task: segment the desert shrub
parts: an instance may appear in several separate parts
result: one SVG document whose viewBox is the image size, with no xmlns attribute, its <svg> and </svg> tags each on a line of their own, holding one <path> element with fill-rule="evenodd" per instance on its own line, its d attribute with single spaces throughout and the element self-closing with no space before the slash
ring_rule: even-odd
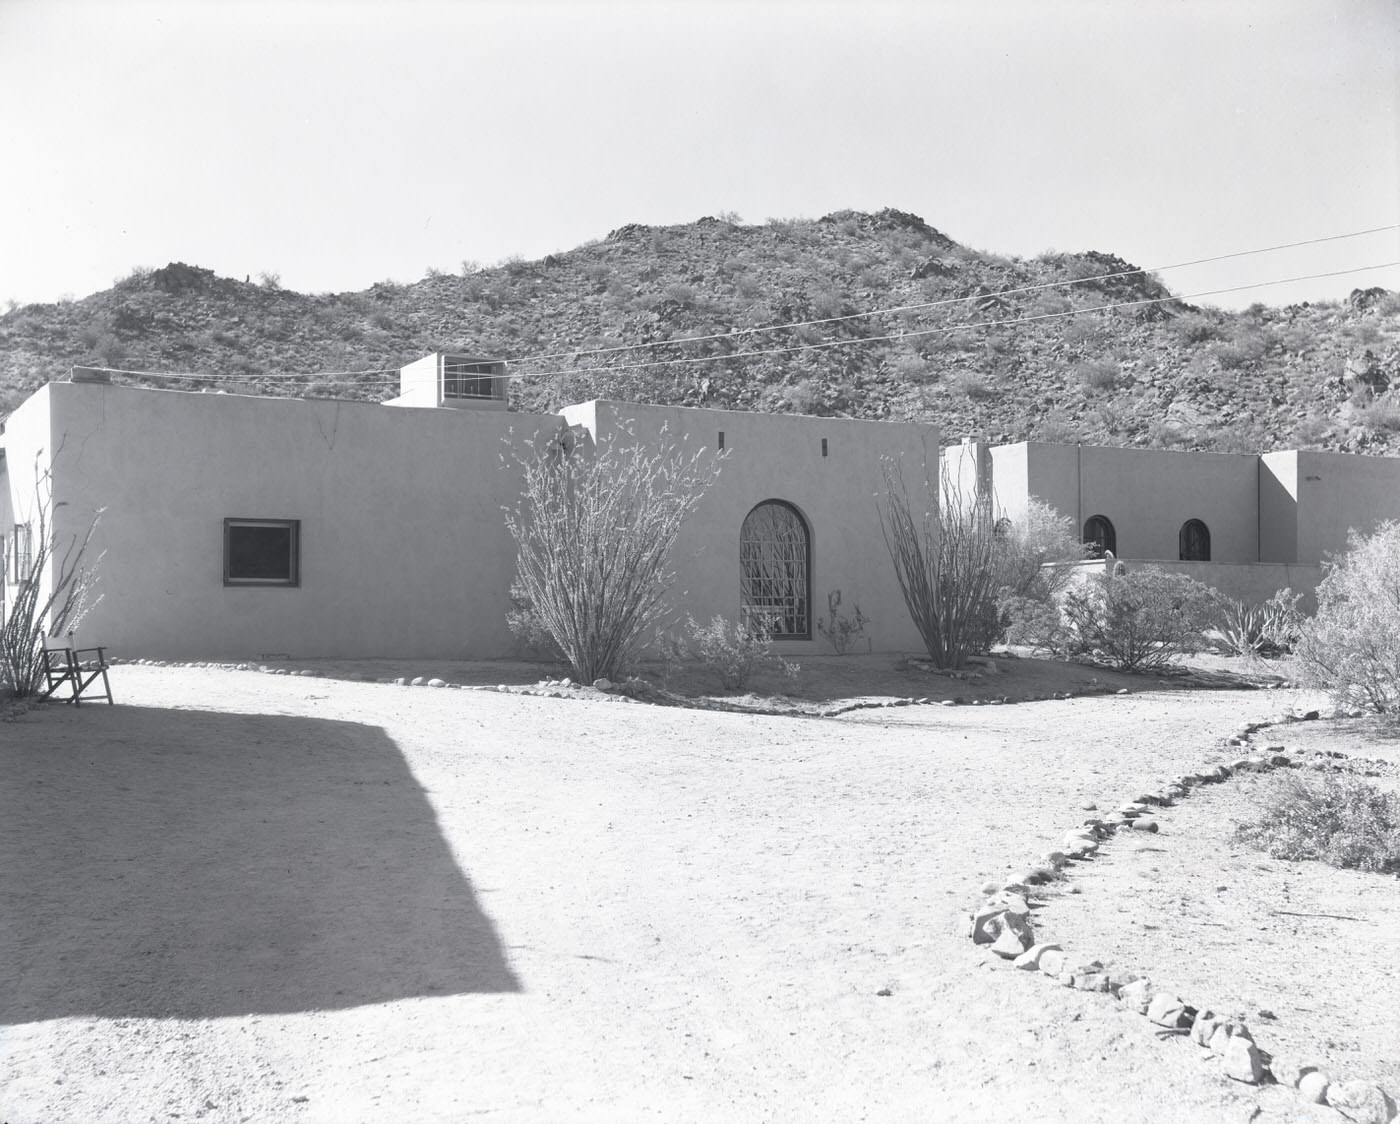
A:
<svg viewBox="0 0 1400 1124">
<path fill-rule="evenodd" d="M 1355 418 L 1369 430 L 1384 433 L 1400 432 L 1400 404 L 1388 395 L 1369 402 L 1355 410 Z"/>
<path fill-rule="evenodd" d="M 887 458 L 882 464 L 884 487 L 876 502 L 881 529 L 907 609 L 935 666 L 941 669 L 964 667 L 968 656 L 987 648 L 997 631 L 995 556 L 996 524 L 989 498 L 964 496 L 946 463 L 942 465 L 936 492 L 926 473 L 912 496 L 899 461 Z"/>
<path fill-rule="evenodd" d="M 1065 593 L 1059 606 L 1066 631 L 1066 654 L 1085 656 L 1125 671 L 1142 671 L 1163 668 L 1179 655 L 1199 650 L 1204 644 L 1203 630 L 1208 626 L 1215 601 L 1211 590 L 1196 580 L 1152 567 L 1140 567 L 1128 571 L 1100 574 Z"/>
<path fill-rule="evenodd" d="M 594 444 L 569 440 L 567 430 L 537 456 L 521 463 L 523 482 L 521 500 L 505 513 L 506 524 L 517 545 L 517 585 L 581 682 L 620 678 L 647 639 L 659 630 L 666 594 L 675 579 L 667 559 L 682 526 L 719 473 L 718 459 L 707 449 L 688 454 L 663 439 L 654 449 L 628 439 Z"/>
<path fill-rule="evenodd" d="M 1297 639 L 1302 620 L 1298 605 L 1302 595 L 1285 588 L 1263 603 L 1253 604 L 1242 600 L 1220 596 L 1217 600 L 1213 625 L 1220 638 L 1220 645 L 1230 654 L 1242 656 L 1260 656 L 1289 652 Z"/>
<path fill-rule="evenodd" d="M 42 464 L 42 453 L 34 459 L 35 486 L 32 504 L 27 511 L 15 512 L 25 520 L 15 525 L 5 560 L 18 578 L 0 632 L 0 682 L 20 698 L 38 693 L 44 674 L 42 636 L 71 634 L 98 599 L 92 596 L 102 555 L 90 561 L 85 557 L 103 511 L 96 512 L 82 533 L 60 534 L 53 515 L 60 502 L 53 499 L 51 470 Z"/>
<path fill-rule="evenodd" d="M 837 655 L 844 655 L 851 651 L 863 635 L 868 621 L 856 603 L 851 614 L 840 613 L 842 598 L 841 589 L 835 589 L 828 593 L 828 617 L 825 621 L 818 617 L 816 623 L 817 631 L 830 644 Z"/>
<path fill-rule="evenodd" d="M 1269 340 L 1261 329 L 1241 327 L 1231 339 L 1221 341 L 1213 345 L 1212 352 L 1218 364 L 1225 369 L 1235 369 L 1260 359 L 1268 352 Z"/>
<path fill-rule="evenodd" d="M 1220 327 L 1217 320 L 1206 314 L 1198 312 L 1188 312 L 1177 317 L 1173 326 L 1182 343 L 1191 344 L 1202 343 L 1219 337 Z"/>
<path fill-rule="evenodd" d="M 1027 309 L 1027 315 L 1046 317 L 1066 314 L 1072 310 L 1073 305 L 1070 299 L 1065 295 L 1051 291 L 1044 291 L 1035 295 L 1031 300 Z"/>
<path fill-rule="evenodd" d="M 1332 427 L 1332 418 L 1315 411 L 1303 416 L 1295 423 L 1292 434 L 1290 447 L 1302 449 L 1314 449 L 1321 446 Z"/>
<path fill-rule="evenodd" d="M 686 622 L 686 638 L 680 649 L 688 657 L 716 676 L 724 690 L 744 690 L 754 673 L 765 668 L 780 672 L 789 679 L 795 679 L 800 671 L 800 665 L 787 660 L 772 649 L 772 626 L 761 619 L 732 622 L 717 614 L 708 624 L 701 625 L 688 615 Z"/>
<path fill-rule="evenodd" d="M 963 370 L 956 374 L 953 381 L 956 388 L 968 398 L 975 401 L 985 400 L 994 396 L 997 392 L 995 388 L 983 375 L 971 370 Z"/>
<path fill-rule="evenodd" d="M 1400 795 L 1385 792 L 1357 778 L 1328 773 L 1306 777 L 1290 773 L 1275 776 L 1264 795 L 1257 819 L 1237 826 L 1236 838 L 1277 858 L 1289 860 L 1318 860 L 1337 867 L 1380 873 L 1400 872 Z"/>
<path fill-rule="evenodd" d="M 1084 435 L 1082 428 L 1062 410 L 1053 409 L 1034 420 L 1032 433 L 1035 440 L 1048 443 L 1071 444 L 1082 442 Z"/>
<path fill-rule="evenodd" d="M 1068 655 L 1072 637 L 1058 604 L 1035 597 L 1009 596 L 999 600 L 998 609 L 1004 622 L 1003 639 L 1009 645 L 1024 646 L 1036 651 L 1055 656 Z"/>
<path fill-rule="evenodd" d="M 889 361 L 889 372 L 901 383 L 923 383 L 935 374 L 926 359 L 914 353 L 901 353 Z"/>
<path fill-rule="evenodd" d="M 1061 515 L 1051 506 L 1033 499 L 1028 502 L 1026 512 L 1014 520 L 1001 520 L 994 528 L 996 541 L 994 545 L 995 584 L 998 598 L 1031 598 L 1046 602 L 1054 601 L 1072 580 L 1073 572 L 1067 564 L 1083 560 L 1086 549 L 1076 532 L 1071 518 Z"/>
<path fill-rule="evenodd" d="M 1368 536 L 1352 532 L 1347 553 L 1329 563 L 1317 591 L 1317 613 L 1302 627 L 1296 648 L 1303 685 L 1327 691 L 1340 706 L 1362 706 L 1378 713 L 1393 714 L 1400 710 L 1400 522 L 1386 521 Z"/>
<path fill-rule="evenodd" d="M 1094 359 L 1075 364 L 1072 372 L 1086 388 L 1095 391 L 1110 391 L 1118 386 L 1120 374 L 1119 366 L 1111 360 L 1101 359 Z"/>
</svg>

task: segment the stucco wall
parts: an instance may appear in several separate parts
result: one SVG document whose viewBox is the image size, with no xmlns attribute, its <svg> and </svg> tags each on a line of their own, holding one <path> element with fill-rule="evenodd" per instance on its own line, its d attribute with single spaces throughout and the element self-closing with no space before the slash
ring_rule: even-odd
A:
<svg viewBox="0 0 1400 1124">
<path fill-rule="evenodd" d="M 996 446 L 991 449 L 992 471 L 992 482 L 995 507 L 999 514 L 1017 520 L 1024 516 L 1030 494 L 1028 488 L 1028 445 L 1024 442 L 1008 445 Z"/>
<path fill-rule="evenodd" d="M 1281 451 L 1265 454 L 1260 459 L 1259 497 L 1260 561 L 1288 563 L 1298 561 L 1298 451 Z"/>
<path fill-rule="evenodd" d="M 802 513 L 811 531 L 813 608 L 815 617 L 826 618 L 828 593 L 841 590 L 841 612 L 850 614 L 858 603 L 869 622 L 865 633 L 875 651 L 919 650 L 922 646 L 904 605 L 881 534 L 875 500 L 882 487 L 881 456 L 903 455 L 909 484 L 923 477 L 925 463 L 936 475 L 939 455 L 937 432 L 932 426 L 637 405 L 602 401 L 582 404 L 562 411 L 571 424 L 585 425 L 599 441 L 621 434 L 645 442 L 656 442 L 664 429 L 672 440 L 687 438 L 694 447 L 717 448 L 719 432 L 724 432 L 726 454 L 718 480 L 683 531 L 674 554 L 678 575 L 674 602 L 703 622 L 717 614 L 737 620 L 740 609 L 739 531 L 752 507 L 768 499 L 786 500 Z M 784 642 L 779 647 L 792 653 L 832 651 L 814 628 L 812 640 Z M 827 441 L 827 456 L 822 457 L 821 440 Z"/>
<path fill-rule="evenodd" d="M 1070 518 L 1076 534 L 1082 531 L 1084 521 L 1093 511 L 1081 511 L 1080 496 L 1080 447 L 1071 446 L 1025 443 L 1025 482 L 1019 486 L 1026 494 L 1055 509 L 1059 514 Z"/>
<path fill-rule="evenodd" d="M 1315 607 L 1314 593 L 1322 575 L 1321 566 L 1296 563 L 1262 563 L 1244 564 L 1159 561 L 1150 564 L 1169 572 L 1182 573 L 1215 589 L 1226 596 L 1256 605 L 1269 599 L 1278 591 L 1286 588 L 1304 595 L 1303 608 L 1310 613 Z"/>
<path fill-rule="evenodd" d="M 1284 588 L 1303 595 L 1301 606 L 1306 613 L 1315 610 L 1315 590 L 1322 577 L 1321 566 L 1298 564 L 1187 562 L 1168 560 L 1125 562 L 1129 572 L 1148 567 L 1185 575 L 1229 597 L 1259 605 Z M 1073 573 L 1072 583 L 1081 583 L 1109 571 L 1113 564 L 1104 560 L 1088 560 L 1065 567 Z"/>
<path fill-rule="evenodd" d="M 0 477 L 0 532 L 7 537 L 7 554 L 4 574 L 0 576 L 0 599 L 7 614 L 16 593 L 9 553 L 14 550 L 14 524 L 31 523 L 35 537 L 39 534 L 35 472 L 37 458 L 43 457 L 45 464 L 55 445 L 50 427 L 49 388 L 44 386 L 28 399 L 6 419 L 3 438 L 5 452 L 4 469 Z M 62 501 L 66 498 L 61 491 L 49 499 Z M 46 584 L 41 590 L 41 596 L 47 596 Z M 65 508 L 58 508 L 57 512 L 61 517 Z"/>
<path fill-rule="evenodd" d="M 1368 533 L 1382 520 L 1400 519 L 1400 458 L 1357 456 L 1342 453 L 1299 451 L 1297 455 L 1297 561 L 1316 563 L 1345 551 L 1349 530 Z"/>
<path fill-rule="evenodd" d="M 1077 532 L 1093 514 L 1107 517 L 1115 528 L 1119 558 L 1178 558 L 1178 535 L 1185 521 L 1199 518 L 1210 528 L 1212 561 L 1249 562 L 1258 561 L 1258 457 L 1245 454 L 1215 454 L 1026 443 L 994 449 L 997 498 L 1014 516 L 1017 504 L 1024 511 L 1024 496 L 1031 495 L 1072 519 Z"/>
<path fill-rule="evenodd" d="M 557 429 L 560 419 L 525 415 L 156 391 L 97 385 L 57 384 L 47 387 L 55 434 L 65 445 L 54 472 L 60 493 L 77 501 L 61 511 L 74 526 L 102 504 L 108 507 L 93 546 L 107 551 L 100 574 L 104 599 L 85 626 L 121 656 L 255 658 L 262 652 L 298 656 L 499 656 L 514 647 L 504 621 L 515 553 L 500 508 L 518 493 L 518 477 L 502 459 L 508 434 L 531 440 L 540 428 Z M 224 517 L 300 519 L 300 586 L 296 587 L 224 587 L 222 534 Z"/>
</svg>

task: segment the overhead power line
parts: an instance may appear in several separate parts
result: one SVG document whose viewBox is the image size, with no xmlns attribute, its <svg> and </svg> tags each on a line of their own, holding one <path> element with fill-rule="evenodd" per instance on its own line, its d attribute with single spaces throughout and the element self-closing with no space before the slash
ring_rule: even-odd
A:
<svg viewBox="0 0 1400 1124">
<path fill-rule="evenodd" d="M 998 297 L 1019 295 L 1134 276 L 1145 275 L 1348 239 L 1400 229 L 1400 223 L 1363 230 L 1236 252 L 1151 268 L 1137 268 L 1064 281 L 1054 281 L 978 294 L 846 314 L 840 316 L 731 330 L 707 335 L 591 349 L 583 349 L 514 357 L 507 357 L 507 361 L 519 363 L 585 356 L 610 354 L 647 348 L 711 341 L 804 327 L 812 327 L 904 312 L 924 310 Z"/>
<path fill-rule="evenodd" d="M 906 331 L 878 336 L 820 342 L 723 354 L 656 359 L 645 362 L 517 373 L 509 373 L 511 378 L 547 378 L 589 373 L 612 372 L 705 363 L 837 348 L 923 337 L 976 328 L 1004 327 L 1089 313 L 1141 307 L 1303 281 L 1341 276 L 1400 265 L 1400 259 L 1351 269 L 1312 274 L 1202 291 L 1189 294 L 1111 303 L 1077 309 L 996 320 L 966 322 L 934 328 Z"/>
<path fill-rule="evenodd" d="M 1347 269 L 1284 278 L 1157 298 L 1147 298 L 997 320 L 962 321 L 933 328 L 906 330 L 885 335 L 826 341 L 714 355 L 664 358 L 626 364 L 565 368 L 544 371 L 508 372 L 501 378 L 552 378 L 567 375 L 636 370 L 668 366 L 687 365 L 836 348 L 924 337 L 977 328 L 1006 327 L 1085 314 L 1149 306 L 1370 271 L 1400 265 L 1398 260 Z M 684 344 L 734 338 L 756 332 L 817 325 L 884 313 L 918 309 L 968 301 L 983 301 L 1042 289 L 1063 287 L 1147 272 L 1136 270 L 981 294 L 969 297 L 816 321 L 780 325 L 606 349 L 555 353 L 557 358 L 620 352 L 652 346 Z M 78 364 L 73 369 L 156 379 L 246 384 L 273 379 L 309 380 L 350 376 L 366 382 L 365 376 L 398 376 L 400 368 L 369 368 L 362 370 L 269 373 L 258 375 L 152 371 Z M 1300 246 L 1400 228 L 1400 224 L 1288 245 Z M 1202 263 L 1269 251 L 1265 249 L 1200 259 Z"/>
</svg>

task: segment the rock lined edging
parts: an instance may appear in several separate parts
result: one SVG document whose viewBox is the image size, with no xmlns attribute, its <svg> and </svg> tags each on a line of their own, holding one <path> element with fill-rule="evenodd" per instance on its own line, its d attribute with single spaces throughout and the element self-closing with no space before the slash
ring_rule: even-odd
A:
<svg viewBox="0 0 1400 1124">
<path fill-rule="evenodd" d="M 1157 988 L 1147 975 L 1109 970 L 1100 961 L 1074 956 L 1055 943 L 1037 939 L 1031 924 L 1031 887 L 1067 877 L 1074 861 L 1088 859 L 1120 831 L 1156 832 L 1159 824 L 1148 814 L 1153 807 L 1167 807 L 1202 784 L 1220 783 L 1239 773 L 1296 767 L 1280 746 L 1267 746 L 1262 753 L 1180 777 L 1155 792 L 1142 793 L 1107 815 L 1091 817 L 1065 835 L 1061 850 L 1046 852 L 1036 864 L 999 886 L 992 881 L 981 886 L 984 900 L 978 910 L 958 915 L 956 931 L 1021 970 L 1047 975 L 1063 986 L 1084 991 L 1105 993 L 1167 1031 L 1189 1036 L 1196 1045 L 1218 1056 L 1224 1076 L 1252 1086 L 1272 1082 L 1292 1088 L 1303 1102 L 1330 1105 L 1355 1124 L 1388 1124 L 1397 1117 L 1397 1102 L 1381 1087 L 1362 1081 L 1336 1081 L 1320 1067 L 1284 1055 L 1270 1055 L 1260 1050 L 1245 1022 L 1186 1002 L 1170 991 Z M 1252 734 L 1276 723 L 1265 721 L 1249 724 L 1228 739 L 1228 745 L 1247 745 Z M 1317 711 L 1287 717 L 1284 722 L 1317 719 Z M 1335 767 L 1331 761 L 1314 759 L 1309 767 L 1320 770 Z M 1327 753 L 1328 758 L 1346 758 L 1343 754 Z"/>
<path fill-rule="evenodd" d="M 324 678 L 350 682 L 367 682 L 379 684 L 461 690 L 471 690 L 553 697 L 570 697 L 573 691 L 584 689 L 585 685 L 573 683 L 569 678 L 557 680 L 544 679 L 533 685 L 468 685 L 430 676 L 400 677 L 377 677 L 366 675 L 348 679 L 342 676 L 329 675 L 313 669 L 290 669 L 270 666 L 262 663 L 220 661 L 186 661 L 140 658 L 110 659 L 110 665 L 121 664 L 169 668 L 197 668 L 233 671 L 250 671 L 279 676 Z M 594 680 L 592 687 L 600 692 L 626 691 L 627 683 L 616 685 L 605 679 Z M 621 702 L 636 702 L 622 693 L 614 697 Z"/>
<path fill-rule="evenodd" d="M 961 695 L 948 699 L 936 700 L 929 697 L 903 697 L 863 700 L 823 709 L 818 712 L 818 717 L 833 717 L 859 710 L 904 707 L 915 705 L 961 706 L 965 705 L 980 706 L 1008 705 L 1018 703 L 1069 699 L 1113 694 L 1126 695 L 1131 693 L 1128 688 L 1114 688 L 1110 686 L 1090 686 L 1074 691 L 1039 693 L 1030 693 L 1013 697 L 1008 695 L 983 699 L 969 699 Z"/>
</svg>

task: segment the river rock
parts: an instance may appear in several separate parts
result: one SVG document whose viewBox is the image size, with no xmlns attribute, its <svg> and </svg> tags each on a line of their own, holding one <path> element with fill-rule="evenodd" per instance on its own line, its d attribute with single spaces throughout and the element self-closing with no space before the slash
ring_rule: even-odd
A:
<svg viewBox="0 0 1400 1124">
<path fill-rule="evenodd" d="M 1230 1038 L 1223 1057 L 1223 1068 L 1227 1076 L 1243 1083 L 1258 1084 L 1262 1077 L 1264 1069 L 1261 1056 L 1254 1043 L 1243 1037 L 1235 1036 Z"/>
<path fill-rule="evenodd" d="M 1338 1110 L 1342 1115 L 1355 1124 L 1388 1124 L 1396 1114 L 1396 1103 L 1376 1086 L 1366 1082 L 1353 1080 L 1330 1085 L 1327 1090 L 1327 1103 Z"/>
</svg>

